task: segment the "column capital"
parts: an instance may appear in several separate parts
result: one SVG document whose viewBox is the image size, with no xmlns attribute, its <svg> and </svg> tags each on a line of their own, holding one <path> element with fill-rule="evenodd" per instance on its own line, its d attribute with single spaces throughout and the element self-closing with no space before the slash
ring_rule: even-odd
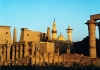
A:
<svg viewBox="0 0 100 70">
<path fill-rule="evenodd" d="M 88 21 L 84 24 L 90 25 L 88 24 L 95 24 L 96 26 L 97 22 L 94 20 L 86 20 Z"/>
</svg>

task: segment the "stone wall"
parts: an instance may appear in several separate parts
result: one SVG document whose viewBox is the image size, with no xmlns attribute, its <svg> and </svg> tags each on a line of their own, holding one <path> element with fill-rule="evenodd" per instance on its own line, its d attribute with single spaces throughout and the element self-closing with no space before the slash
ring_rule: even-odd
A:
<svg viewBox="0 0 100 70">
<path fill-rule="evenodd" d="M 22 28 L 21 31 L 20 41 L 28 41 L 26 42 L 32 41 L 37 42 L 37 43 L 41 41 L 45 41 L 46 39 L 46 33 L 43 33 L 41 32 L 28 30 L 27 28 Z"/>
</svg>

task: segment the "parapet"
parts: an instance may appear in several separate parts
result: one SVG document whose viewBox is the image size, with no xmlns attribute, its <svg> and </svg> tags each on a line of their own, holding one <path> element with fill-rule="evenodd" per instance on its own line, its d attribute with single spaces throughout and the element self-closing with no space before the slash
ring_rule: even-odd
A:
<svg viewBox="0 0 100 70">
<path fill-rule="evenodd" d="M 0 25 L 0 27 L 12 27 L 10 26 L 6 26 Z"/>
</svg>

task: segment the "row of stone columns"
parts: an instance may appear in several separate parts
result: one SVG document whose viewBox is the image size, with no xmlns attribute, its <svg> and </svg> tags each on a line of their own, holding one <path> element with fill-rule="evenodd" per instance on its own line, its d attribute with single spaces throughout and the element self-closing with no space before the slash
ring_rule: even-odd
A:
<svg viewBox="0 0 100 70">
<path fill-rule="evenodd" d="M 31 47 L 32 52 L 31 53 L 31 54 L 33 57 L 35 49 L 35 44 L 32 43 L 31 46 L 29 46 L 27 43 L 18 45 L 6 46 L 2 45 L 4 46 L 0 46 L 0 55 L 1 61 L 11 60 L 14 61 L 16 59 L 20 58 L 21 60 L 21 58 L 31 55 L 29 54 L 30 52 L 29 50 L 30 48 Z M 11 57 L 12 55 L 12 59 Z M 11 48 L 12 48 L 12 49 L 11 50 Z M 11 51 L 12 51 L 12 52 L 11 53 Z"/>
</svg>

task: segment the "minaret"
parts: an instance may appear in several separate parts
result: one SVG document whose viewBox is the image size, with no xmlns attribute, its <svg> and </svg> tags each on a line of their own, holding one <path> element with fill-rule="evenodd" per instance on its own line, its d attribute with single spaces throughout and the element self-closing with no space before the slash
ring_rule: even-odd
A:
<svg viewBox="0 0 100 70">
<path fill-rule="evenodd" d="M 17 30 L 16 32 L 16 27 L 14 27 L 13 36 L 13 43 L 17 41 L 17 37 L 16 34 Z"/>
<path fill-rule="evenodd" d="M 72 32 L 73 28 L 72 30 L 70 26 L 69 25 L 67 30 L 66 28 L 68 35 L 68 41 L 72 41 Z"/>
<path fill-rule="evenodd" d="M 72 53 L 70 52 L 71 48 L 72 36 L 72 32 L 73 28 L 72 30 L 70 26 L 67 27 L 69 28 L 65 30 L 67 30 L 68 38 L 68 47 L 66 53 L 67 51 L 67 55 L 68 54 Z"/>
<path fill-rule="evenodd" d="M 57 33 L 56 26 L 55 17 L 54 19 L 52 31 L 52 40 L 56 40 Z"/>
<path fill-rule="evenodd" d="M 47 36 L 48 40 L 51 40 L 50 31 L 50 27 L 47 27 Z"/>
</svg>

